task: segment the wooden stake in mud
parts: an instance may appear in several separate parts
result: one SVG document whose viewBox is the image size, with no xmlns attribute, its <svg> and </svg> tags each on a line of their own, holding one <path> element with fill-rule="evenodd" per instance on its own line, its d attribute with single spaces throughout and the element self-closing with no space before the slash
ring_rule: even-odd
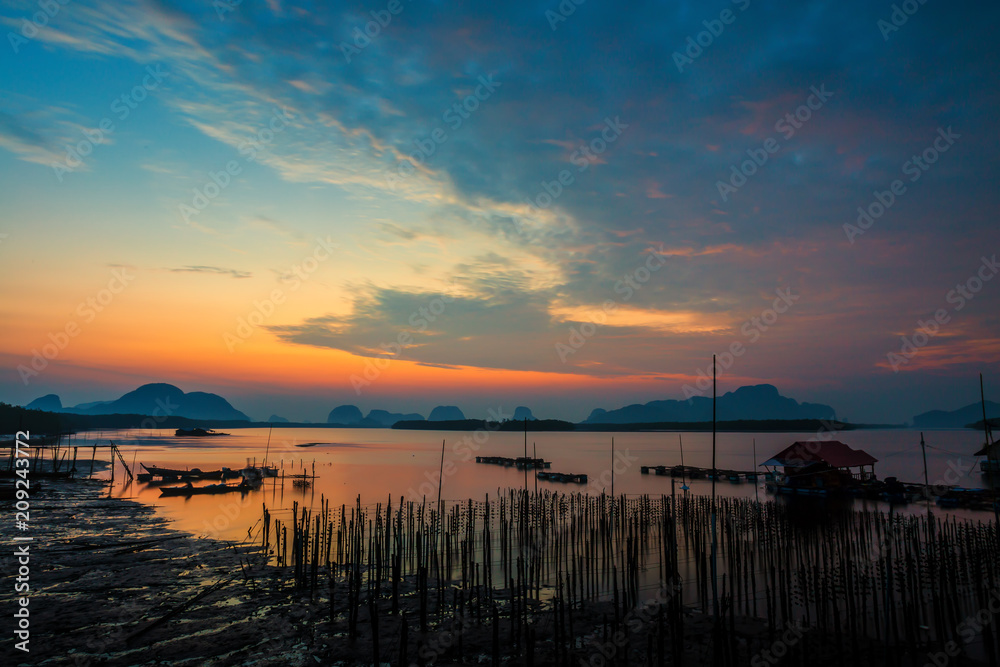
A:
<svg viewBox="0 0 1000 667">
<path fill-rule="evenodd" d="M 537 445 L 534 441 L 533 444 L 533 458 L 537 460 Z M 534 483 L 534 491 L 537 496 L 537 474 L 536 472 Z"/>
<path fill-rule="evenodd" d="M 490 653 L 496 663 L 569 664 L 581 636 L 621 631 L 627 643 L 615 664 L 638 664 L 644 647 L 646 663 L 680 664 L 685 645 L 696 635 L 702 664 L 747 664 L 745 658 L 767 647 L 781 629 L 797 621 L 818 630 L 796 645 L 795 665 L 831 640 L 838 664 L 874 665 L 886 652 L 863 653 L 867 647 L 938 646 L 957 637 L 956 623 L 988 605 L 987 593 L 1000 579 L 1000 555 L 994 541 L 993 524 L 943 521 L 935 537 L 928 528 L 926 515 L 888 515 L 877 511 L 838 513 L 806 521 L 787 505 L 742 498 L 698 496 L 622 497 L 525 493 L 515 487 L 483 502 L 456 503 L 443 515 L 421 502 L 366 506 L 359 501 L 350 512 L 329 517 L 329 504 L 317 515 L 293 503 L 289 520 L 283 523 L 265 513 L 265 544 L 273 544 L 281 574 L 314 591 L 319 568 L 325 567 L 341 591 L 330 593 L 331 632 L 354 639 L 356 660 L 405 660 L 409 619 L 424 633 L 445 631 L 451 618 L 460 635 L 439 657 L 439 662 L 460 663 L 471 651 Z M 658 618 L 641 629 L 629 627 L 648 576 L 654 580 L 660 565 L 660 591 L 675 590 L 657 611 Z M 767 619 L 770 633 L 750 638 L 745 646 L 733 644 L 735 617 L 744 615 Z M 681 584 L 694 593 L 708 625 L 684 612 Z M 997 655 L 997 634 L 982 633 L 985 656 Z M 361 616 L 378 637 L 358 644 Z M 710 519 L 715 518 L 714 571 L 710 570 Z M 407 653 L 420 652 L 430 638 L 424 634 Z M 394 613 L 384 621 L 379 614 L 391 605 Z M 717 599 L 718 623 L 710 631 Z M 443 535 L 441 549 L 434 551 L 435 539 Z M 402 584 L 414 594 L 398 595 Z"/>
</svg>

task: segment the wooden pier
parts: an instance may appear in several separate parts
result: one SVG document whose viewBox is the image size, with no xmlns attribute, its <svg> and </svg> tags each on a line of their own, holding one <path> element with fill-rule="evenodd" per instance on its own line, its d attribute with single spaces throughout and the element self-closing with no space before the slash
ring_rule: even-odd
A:
<svg viewBox="0 0 1000 667">
<path fill-rule="evenodd" d="M 744 480 L 749 481 L 755 481 L 765 474 L 754 471 L 741 471 L 705 468 L 675 465 L 677 466 L 641 466 L 641 474 L 653 474 L 660 476 L 683 477 L 689 479 L 706 479 L 728 480 L 734 483 L 739 483 Z"/>
<path fill-rule="evenodd" d="M 0 441 L 0 452 L 7 449 L 10 453 L 0 453 L 0 457 L 7 460 L 7 465 L 0 473 L 0 477 L 14 477 L 16 470 L 15 460 L 18 449 L 30 452 L 28 474 L 34 478 L 73 478 L 81 475 L 82 471 L 77 466 L 81 448 L 85 457 L 86 449 L 91 449 L 92 455 L 85 475 L 92 478 L 97 450 L 108 451 L 110 455 L 110 465 L 113 479 L 117 459 L 129 479 L 133 480 L 133 472 L 126 463 L 117 445 L 112 440 L 107 444 L 92 443 L 85 445 L 72 444 L 71 434 L 61 434 L 57 436 L 41 436 L 20 440 L 20 447 L 17 440 Z"/>
</svg>

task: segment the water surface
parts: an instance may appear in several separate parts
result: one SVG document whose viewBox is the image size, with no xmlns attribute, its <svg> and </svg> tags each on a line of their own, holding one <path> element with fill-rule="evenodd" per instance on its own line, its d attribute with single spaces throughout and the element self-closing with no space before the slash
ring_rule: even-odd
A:
<svg viewBox="0 0 1000 667">
<path fill-rule="evenodd" d="M 120 464 L 113 493 L 154 505 L 181 530 L 231 539 L 242 539 L 259 518 L 264 504 L 274 511 L 289 510 L 296 501 L 302 506 L 317 508 L 322 496 L 334 505 L 354 504 L 359 496 L 365 504 L 405 500 L 436 502 L 443 441 L 445 459 L 441 493 L 447 502 L 483 498 L 509 488 L 523 488 L 527 479 L 523 470 L 475 463 L 475 455 L 518 457 L 525 453 L 524 434 L 516 432 L 449 432 L 382 429 L 274 428 L 269 437 L 268 428 L 233 429 L 230 436 L 210 438 L 178 438 L 169 430 L 82 434 L 76 444 L 113 439 L 121 448 L 128 465 L 143 463 L 167 467 L 240 468 L 249 460 L 277 464 L 286 475 L 315 472 L 318 477 L 309 489 L 293 488 L 289 481 L 268 482 L 264 489 L 246 494 L 160 498 L 158 486 L 139 483 L 124 487 Z M 552 462 L 551 471 L 588 474 L 588 485 L 564 484 L 537 480 L 528 472 L 527 487 L 572 492 L 611 492 L 611 438 L 615 438 L 614 485 L 615 493 L 660 495 L 672 493 L 671 478 L 640 474 L 641 465 L 675 465 L 681 462 L 679 438 L 683 441 L 685 465 L 711 467 L 711 433 L 644 432 L 616 433 L 546 432 L 528 434 L 527 452 Z M 908 430 L 856 430 L 832 436 L 879 459 L 875 469 L 879 478 L 894 476 L 906 482 L 924 481 L 919 432 Z M 941 430 L 925 432 L 929 482 L 979 487 L 986 485 L 973 454 L 981 445 L 982 435 L 970 430 Z M 747 471 L 793 442 L 817 437 L 815 433 L 721 433 L 717 435 L 717 467 Z M 768 498 L 762 484 L 718 482 L 719 495 Z M 688 480 L 692 494 L 710 494 L 710 480 Z M 954 510 L 946 514 L 982 520 L 993 518 L 982 513 Z M 888 510 L 886 503 L 853 500 L 853 506 Z M 926 511 L 926 505 L 916 503 L 903 511 Z M 680 494 L 678 478 L 674 488 Z"/>
</svg>

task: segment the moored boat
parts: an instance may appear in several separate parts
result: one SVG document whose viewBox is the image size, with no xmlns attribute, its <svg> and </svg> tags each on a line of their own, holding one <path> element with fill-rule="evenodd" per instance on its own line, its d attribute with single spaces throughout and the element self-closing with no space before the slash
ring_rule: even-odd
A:
<svg viewBox="0 0 1000 667">
<path fill-rule="evenodd" d="M 166 479 L 218 480 L 237 477 L 239 474 L 228 468 L 224 467 L 219 470 L 211 471 L 203 471 L 199 468 L 181 469 L 174 469 L 161 467 L 140 463 L 140 466 L 145 470 L 150 477 L 160 477 Z M 149 479 L 144 479 L 145 475 L 140 474 L 139 481 L 149 481 Z"/>
<path fill-rule="evenodd" d="M 182 437 L 198 437 L 221 436 L 226 436 L 231 434 L 214 431 L 213 429 L 205 429 L 198 427 L 190 429 L 179 428 L 175 430 L 175 436 Z"/>
<path fill-rule="evenodd" d="M 260 482 L 255 483 L 244 480 L 237 484 L 228 484 L 222 483 L 196 487 L 190 482 L 183 486 L 175 487 L 167 487 L 161 488 L 161 497 L 170 496 L 210 495 L 237 492 L 248 492 L 256 489 L 260 487 Z"/>
</svg>

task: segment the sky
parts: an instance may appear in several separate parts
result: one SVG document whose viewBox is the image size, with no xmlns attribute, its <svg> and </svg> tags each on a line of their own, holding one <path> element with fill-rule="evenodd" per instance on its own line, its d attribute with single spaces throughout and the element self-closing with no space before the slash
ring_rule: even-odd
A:
<svg viewBox="0 0 1000 667">
<path fill-rule="evenodd" d="M 994 33 L 1000 6 L 982 2 L 594 2 L 453 3 L 415 0 L 321 3 L 278 0 L 2 2 L 0 21 L 0 400 L 17 404 L 54 392 L 68 405 L 114 398 L 142 383 L 159 381 L 222 394 L 251 417 L 319 421 L 337 404 L 426 414 L 437 404 L 459 405 L 472 418 L 526 404 L 537 416 L 581 420 L 594 408 L 705 394 L 715 353 L 720 392 L 764 382 L 801 401 L 827 403 L 851 421 L 901 422 L 926 409 L 954 409 L 978 400 L 981 371 L 989 398 L 1000 399 L 1000 227 L 998 223 L 1000 60 Z"/>
</svg>

